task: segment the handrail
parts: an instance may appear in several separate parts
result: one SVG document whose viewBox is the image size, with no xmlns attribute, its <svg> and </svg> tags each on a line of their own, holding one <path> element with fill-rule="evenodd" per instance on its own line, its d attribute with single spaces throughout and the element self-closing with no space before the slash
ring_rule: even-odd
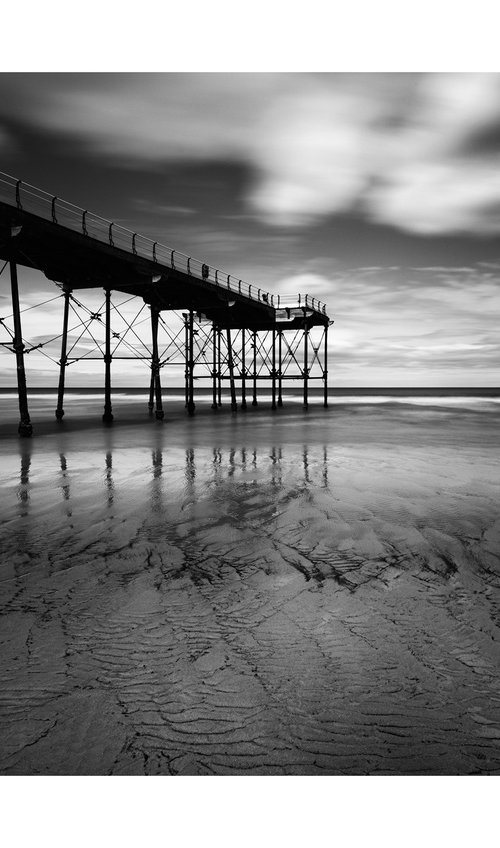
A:
<svg viewBox="0 0 500 848">
<path fill-rule="evenodd" d="M 274 296 L 253 284 L 249 284 L 236 277 L 209 266 L 205 263 L 105 219 L 98 215 L 52 195 L 32 185 L 0 171 L 0 198 L 22 211 L 34 214 L 62 227 L 76 231 L 95 240 L 103 242 L 115 248 L 124 249 L 133 254 L 160 264 L 168 265 L 174 270 L 183 271 L 215 286 L 220 286 L 219 275 L 226 277 L 228 290 L 235 292 L 246 298 L 274 307 Z M 326 305 L 310 295 L 299 295 L 290 297 L 277 296 L 278 309 L 286 303 L 290 309 L 293 305 L 326 315 Z"/>
</svg>

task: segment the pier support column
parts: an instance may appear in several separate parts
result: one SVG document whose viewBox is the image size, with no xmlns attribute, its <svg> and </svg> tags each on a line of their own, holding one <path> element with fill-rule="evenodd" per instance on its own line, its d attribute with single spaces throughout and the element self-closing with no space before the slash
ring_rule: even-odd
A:
<svg viewBox="0 0 500 848">
<path fill-rule="evenodd" d="M 217 411 L 218 407 L 217 398 L 217 329 L 214 321 L 213 323 L 212 334 L 213 353 L 212 370 L 212 410 Z"/>
<path fill-rule="evenodd" d="M 217 349 L 218 363 L 217 378 L 218 384 L 217 388 L 218 396 L 218 407 L 222 407 L 222 388 L 221 357 L 221 331 L 218 327 L 217 336 Z"/>
<path fill-rule="evenodd" d="M 153 358 L 151 364 L 151 374 L 149 395 L 148 408 L 150 415 L 152 415 L 154 408 L 154 402 L 155 384 L 153 364 Z"/>
<path fill-rule="evenodd" d="M 272 334 L 272 372 L 271 376 L 272 380 L 272 410 L 276 410 L 277 406 L 276 401 L 276 329 L 277 328 L 273 327 Z"/>
<path fill-rule="evenodd" d="M 257 342 L 257 333 L 255 330 L 253 333 L 253 340 L 252 344 L 253 352 L 253 391 L 252 406 L 257 406 Z"/>
<path fill-rule="evenodd" d="M 63 325 L 63 329 L 61 346 L 60 367 L 57 404 L 55 416 L 58 421 L 62 420 L 64 413 L 63 404 L 64 400 L 65 380 L 65 371 L 67 363 L 67 338 L 68 328 L 69 302 L 71 294 L 71 289 L 64 289 L 64 302 Z"/>
<path fill-rule="evenodd" d="M 309 329 L 307 323 L 306 309 L 304 307 L 304 354 L 303 377 L 303 406 L 304 410 L 308 410 L 308 379 L 309 375 L 308 362 L 308 341 Z"/>
<path fill-rule="evenodd" d="M 324 400 L 323 404 L 324 408 L 328 408 L 328 349 L 327 345 L 328 341 L 328 324 L 326 324 L 324 332 L 324 366 L 323 371 L 324 393 Z"/>
<path fill-rule="evenodd" d="M 154 394 L 156 402 L 156 407 L 155 416 L 157 420 L 163 420 L 164 414 L 162 403 L 162 395 L 160 375 L 160 366 L 158 350 L 158 331 L 159 311 L 157 306 L 152 304 L 151 309 L 152 350 L 152 382 L 154 385 Z M 150 405 L 151 403 L 151 391 L 150 393 Z"/>
<path fill-rule="evenodd" d="M 189 369 L 188 365 L 189 361 L 189 317 L 187 313 L 183 313 L 185 336 L 184 350 L 185 356 L 185 408 L 187 409 L 188 405 L 189 395 Z"/>
<path fill-rule="evenodd" d="M 278 331 L 278 399 L 277 404 L 279 408 L 283 407 L 282 390 L 282 338 L 283 332 L 280 328 Z"/>
<path fill-rule="evenodd" d="M 189 313 L 188 336 L 188 356 L 189 356 L 187 365 L 188 379 L 187 385 L 188 393 L 187 403 L 188 415 L 193 416 L 195 411 L 194 394 L 194 314 L 192 308 Z"/>
<path fill-rule="evenodd" d="M 14 328 L 13 346 L 16 356 L 18 395 L 20 418 L 18 429 L 19 435 L 25 437 L 31 436 L 33 431 L 28 409 L 26 378 L 24 364 L 24 352 L 25 348 L 22 337 L 17 271 L 17 267 L 15 261 L 10 261 L 10 272 L 12 299 Z"/>
<path fill-rule="evenodd" d="M 237 411 L 236 390 L 235 391 L 234 371 L 232 349 L 231 334 L 230 330 L 231 329 L 227 328 L 227 339 L 228 359 L 228 363 L 230 383 L 231 405 L 231 409 L 234 413 Z"/>
<path fill-rule="evenodd" d="M 241 342 L 242 346 L 241 363 L 241 409 L 245 411 L 247 407 L 246 394 L 246 365 L 245 344 L 246 340 L 244 327 L 241 331 Z"/>
<path fill-rule="evenodd" d="M 105 289 L 106 298 L 105 325 L 105 353 L 104 357 L 105 367 L 105 395 L 104 412 L 102 418 L 103 422 L 107 424 L 111 424 L 113 420 L 111 397 L 111 363 L 112 359 L 111 352 L 111 289 Z"/>
</svg>

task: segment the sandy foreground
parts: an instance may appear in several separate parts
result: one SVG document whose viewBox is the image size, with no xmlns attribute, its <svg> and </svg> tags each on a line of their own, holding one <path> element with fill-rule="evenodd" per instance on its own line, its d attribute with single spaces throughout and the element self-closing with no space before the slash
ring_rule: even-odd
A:
<svg viewBox="0 0 500 848">
<path fill-rule="evenodd" d="M 31 440 L 18 440 L 15 401 L 2 399 L 0 510 L 0 773 L 5 774 L 323 775 L 500 774 L 500 534 L 499 413 L 478 408 L 412 407 L 401 404 L 312 406 L 307 414 L 295 403 L 273 413 L 263 406 L 233 415 L 227 408 L 214 414 L 206 403 L 193 419 L 186 418 L 182 404 L 169 402 L 164 423 L 148 418 L 142 398 L 115 401 L 113 428 L 101 426 L 102 403 L 76 398 L 66 403 L 66 418 L 60 426 L 52 419 L 54 402 L 39 398 L 31 407 L 37 431 Z"/>
</svg>

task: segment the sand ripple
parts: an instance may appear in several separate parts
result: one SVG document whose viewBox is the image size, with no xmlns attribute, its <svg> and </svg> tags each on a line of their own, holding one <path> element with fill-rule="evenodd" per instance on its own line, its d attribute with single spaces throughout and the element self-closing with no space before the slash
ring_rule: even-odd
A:
<svg viewBox="0 0 500 848">
<path fill-rule="evenodd" d="M 76 440 L 50 440 L 6 453 L 2 500 L 0 767 L 2 774 L 500 774 L 500 723 L 499 638 L 500 631 L 498 470 L 487 448 L 464 447 L 460 454 L 430 442 L 424 446 L 338 445 L 318 437 L 305 444 L 288 443 L 285 429 L 263 445 L 229 427 L 216 446 L 183 443 L 180 434 L 152 427 L 137 446 L 120 429 L 87 452 Z"/>
</svg>

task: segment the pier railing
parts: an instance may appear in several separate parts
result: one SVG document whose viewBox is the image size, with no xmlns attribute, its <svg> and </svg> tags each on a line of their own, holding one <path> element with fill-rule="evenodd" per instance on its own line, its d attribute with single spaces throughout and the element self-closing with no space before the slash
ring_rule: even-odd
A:
<svg viewBox="0 0 500 848">
<path fill-rule="evenodd" d="M 326 315 L 326 304 L 307 294 L 292 296 L 273 295 L 255 284 L 251 284 L 199 260 L 169 247 L 75 205 L 4 173 L 0 171 L 0 200 L 20 210 L 25 211 L 60 226 L 82 234 L 87 237 L 154 262 L 161 266 L 177 270 L 218 287 L 270 306 L 276 309 L 287 308 L 306 308 Z"/>
</svg>

